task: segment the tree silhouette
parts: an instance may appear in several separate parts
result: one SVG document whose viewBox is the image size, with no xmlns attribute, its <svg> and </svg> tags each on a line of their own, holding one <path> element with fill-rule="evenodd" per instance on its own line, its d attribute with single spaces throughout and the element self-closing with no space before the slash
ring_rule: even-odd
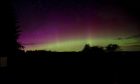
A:
<svg viewBox="0 0 140 84">
<path fill-rule="evenodd" d="M 92 46 L 94 47 L 91 47 L 91 51 L 96 52 L 104 52 L 104 51 L 103 47 L 96 46 Z"/>
<path fill-rule="evenodd" d="M 104 52 L 104 51 L 103 47 L 96 46 L 90 47 L 89 43 L 88 45 L 87 43 L 84 47 L 83 52 L 94 52 L 92 53 Z"/>
<path fill-rule="evenodd" d="M 0 17 L 1 23 L 0 38 L 1 38 L 0 45 L 1 43 L 0 50 L 0 57 L 5 57 L 7 58 L 8 56 L 8 65 L 12 65 L 14 64 L 12 63 L 17 64 L 13 62 L 15 62 L 15 56 L 17 56 L 17 52 L 21 50 L 23 47 L 17 40 L 19 36 L 19 27 L 17 25 L 17 20 L 15 12 L 13 8 L 12 1 L 13 0 L 3 0 L 5 1 L 1 3 L 4 4 L 1 8 L 3 8 L 3 10 L 1 10 L 1 14 L 2 14 Z"/>
<path fill-rule="evenodd" d="M 83 49 L 82 51 L 85 52 L 89 51 L 91 47 L 90 46 L 89 44 L 86 44 Z"/>
<path fill-rule="evenodd" d="M 116 44 L 109 44 L 108 46 L 107 44 L 106 51 L 111 52 L 112 52 L 116 51 L 120 49 L 120 46 Z"/>
<path fill-rule="evenodd" d="M 20 33 L 19 28 L 19 26 L 16 26 L 15 39 L 16 39 L 16 50 L 19 51 L 17 50 L 21 50 L 25 47 L 21 45 L 17 40 L 18 39 L 20 34 L 18 33 Z M 17 24 L 16 22 L 15 25 Z"/>
</svg>

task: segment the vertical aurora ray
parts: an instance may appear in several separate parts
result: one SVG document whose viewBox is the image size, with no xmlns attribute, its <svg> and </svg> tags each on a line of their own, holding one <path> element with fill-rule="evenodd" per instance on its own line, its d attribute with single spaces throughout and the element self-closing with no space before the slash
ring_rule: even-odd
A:
<svg viewBox="0 0 140 84">
<path fill-rule="evenodd" d="M 92 45 L 92 43 L 91 39 L 95 39 L 93 38 L 92 37 L 92 31 L 90 27 L 91 26 L 87 26 L 87 39 L 86 37 L 87 41 L 87 44 Z"/>
</svg>

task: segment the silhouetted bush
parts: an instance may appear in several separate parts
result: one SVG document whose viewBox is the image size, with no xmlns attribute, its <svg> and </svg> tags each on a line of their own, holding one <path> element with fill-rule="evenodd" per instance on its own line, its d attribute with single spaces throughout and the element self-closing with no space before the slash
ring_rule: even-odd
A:
<svg viewBox="0 0 140 84">
<path fill-rule="evenodd" d="M 108 44 L 110 45 L 106 46 L 106 51 L 109 52 L 114 52 L 119 50 L 120 48 L 120 46 L 116 44 Z"/>
</svg>

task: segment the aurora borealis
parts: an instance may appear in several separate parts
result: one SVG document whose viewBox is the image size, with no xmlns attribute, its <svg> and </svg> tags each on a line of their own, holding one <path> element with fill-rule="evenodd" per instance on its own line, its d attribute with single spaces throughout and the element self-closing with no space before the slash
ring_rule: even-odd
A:
<svg viewBox="0 0 140 84">
<path fill-rule="evenodd" d="M 128 11 L 121 6 L 116 3 L 109 3 L 93 2 L 93 0 L 19 0 L 21 1 L 15 0 L 14 5 L 18 19 L 21 31 L 22 31 L 20 37 L 18 41 L 25 46 L 25 50 L 40 50 L 63 51 L 77 51 L 81 50 L 84 46 L 85 44 L 89 44 L 92 46 L 97 45 L 101 46 L 105 46 L 111 43 L 117 44 L 120 45 L 123 50 L 140 50 L 140 42 L 139 44 L 140 38 L 139 27 L 138 21 L 134 18 L 137 18 L 128 13 Z M 128 38 L 128 37 L 132 37 L 133 38 Z"/>
</svg>

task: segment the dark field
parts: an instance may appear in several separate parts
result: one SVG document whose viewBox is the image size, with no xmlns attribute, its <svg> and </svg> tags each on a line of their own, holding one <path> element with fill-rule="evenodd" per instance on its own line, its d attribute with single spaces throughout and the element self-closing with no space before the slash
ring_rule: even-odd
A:
<svg viewBox="0 0 140 84">
<path fill-rule="evenodd" d="M 20 54 L 16 57 L 9 59 L 8 64 L 8 68 L 10 75 L 9 77 L 13 77 L 14 74 L 14 80 L 22 78 L 20 79 L 22 80 L 24 75 L 27 79 L 33 78 L 38 79 L 45 80 L 50 82 L 51 81 L 52 83 L 57 81 L 57 83 L 88 83 L 101 84 L 105 83 L 110 84 L 139 84 L 140 68 L 139 70 L 140 64 L 140 52 L 121 52 L 101 53 L 97 52 L 99 53 L 83 52 L 49 52 L 40 51 L 36 52 L 28 52 Z"/>
</svg>

